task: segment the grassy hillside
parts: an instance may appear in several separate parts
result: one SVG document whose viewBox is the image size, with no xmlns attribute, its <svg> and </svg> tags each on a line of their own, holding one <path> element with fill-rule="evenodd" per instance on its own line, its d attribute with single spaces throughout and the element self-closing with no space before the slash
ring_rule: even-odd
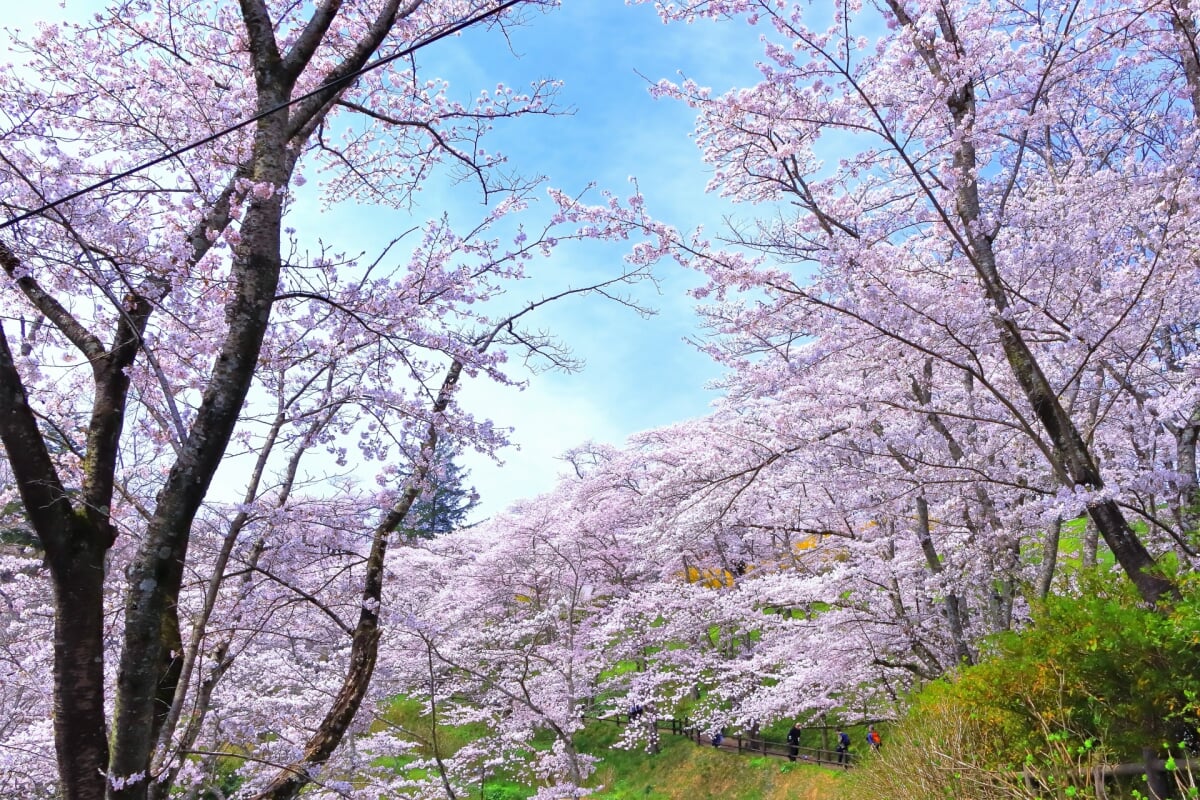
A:
<svg viewBox="0 0 1200 800">
<path fill-rule="evenodd" d="M 597 788 L 596 800 L 833 800 L 840 795 L 837 789 L 847 774 L 834 769 L 761 756 L 752 757 L 696 744 L 689 739 L 663 732 L 659 754 L 613 748 L 622 728 L 611 721 L 594 721 L 577 737 L 578 748 L 601 759 L 589 785 Z M 419 703 L 395 697 L 387 715 L 390 722 L 428 741 L 432 731 Z M 489 735 L 479 726 L 440 726 L 437 733 L 443 747 L 450 753 L 468 741 Z M 525 800 L 535 789 L 498 778 L 489 780 L 484 792 L 484 800 Z"/>
<path fill-rule="evenodd" d="M 1032 607 L 1032 623 L 1019 632 L 1006 632 L 989 638 L 984 659 L 924 685 L 906 699 L 906 712 L 883 729 L 885 745 L 880 753 L 864 753 L 862 728 L 849 729 L 856 756 L 866 756 L 858 768 L 846 771 L 715 749 L 663 731 L 660 754 L 615 749 L 622 728 L 612 721 L 593 721 L 578 735 L 577 748 L 601 760 L 590 783 L 598 800 L 852 800 L 1008 800 L 1092 796 L 1096 771 L 1109 772 L 1106 789 L 1110 798 L 1144 797 L 1147 781 L 1142 767 L 1147 749 L 1166 762 L 1149 777 L 1177 787 L 1176 796 L 1200 799 L 1200 771 L 1193 760 L 1200 752 L 1200 708 L 1195 677 L 1200 671 L 1200 572 L 1175 573 L 1179 594 L 1169 606 L 1149 607 L 1123 575 L 1102 568 L 1075 571 L 1069 586 Z M 390 722 L 428 741 L 433 733 L 420 705 L 397 698 L 389 711 Z M 481 800 L 526 800 L 534 789 L 496 776 L 485 785 Z M 489 734 L 481 725 L 437 729 L 443 754 Z M 781 741 L 789 723 L 785 718 L 760 731 L 767 740 Z M 808 730 L 803 746 L 821 746 L 821 730 Z M 530 741 L 532 748 L 550 747 L 548 734 Z M 1135 770 L 1110 771 L 1115 765 L 1135 765 Z"/>
<path fill-rule="evenodd" d="M 618 727 L 610 723 L 593 723 L 579 741 L 584 749 L 603 759 L 594 777 L 596 784 L 605 786 L 595 796 L 604 800 L 810 800 L 828 800 L 834 797 L 842 775 L 836 770 L 767 757 L 750 757 L 694 744 L 689 740 L 664 734 L 661 752 L 655 755 L 611 749 L 610 744 L 617 739 Z"/>
</svg>

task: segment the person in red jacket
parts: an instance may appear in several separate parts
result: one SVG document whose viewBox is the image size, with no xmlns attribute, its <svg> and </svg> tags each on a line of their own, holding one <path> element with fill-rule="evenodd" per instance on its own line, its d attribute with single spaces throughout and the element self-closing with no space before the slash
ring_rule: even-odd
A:
<svg viewBox="0 0 1200 800">
<path fill-rule="evenodd" d="M 874 725 L 871 725 L 866 735 L 867 742 L 873 751 L 878 751 L 881 746 L 881 737 L 879 733 L 875 728 Z"/>
</svg>

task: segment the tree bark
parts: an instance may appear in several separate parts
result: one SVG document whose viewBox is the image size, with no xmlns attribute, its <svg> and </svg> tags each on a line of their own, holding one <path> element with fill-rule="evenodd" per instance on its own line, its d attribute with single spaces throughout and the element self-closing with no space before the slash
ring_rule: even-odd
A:
<svg viewBox="0 0 1200 800">
<path fill-rule="evenodd" d="M 948 592 L 943 603 L 943 612 L 949 627 L 954 648 L 956 663 L 961 666 L 968 666 L 974 663 L 973 656 L 968 645 L 964 631 L 959 597 L 953 592 Z M 933 574 L 940 575 L 944 569 L 941 560 L 933 544 L 930 526 L 928 503 L 924 497 L 919 496 L 916 501 L 917 507 L 918 533 L 922 550 L 928 567 Z"/>
<path fill-rule="evenodd" d="M 1086 568 L 1095 568 L 1098 563 L 1098 555 L 1099 535 L 1098 530 L 1093 520 L 1089 517 L 1085 524 L 1081 546 L 1081 563 Z"/>
<path fill-rule="evenodd" d="M 0 434 L 28 517 L 45 550 L 55 600 L 54 649 L 54 736 L 62 794 L 70 800 L 100 800 L 104 795 L 108 752 L 104 703 L 103 608 L 104 558 L 112 540 L 107 528 L 99 528 L 73 508 L 49 454 L 14 363 L 6 335 L 0 329 Z"/>
<path fill-rule="evenodd" d="M 71 540 L 66 548 L 55 547 L 53 556 L 48 554 L 56 609 L 54 631 L 54 695 L 55 747 L 63 795 L 72 800 L 99 800 L 104 797 L 108 752 L 104 698 L 104 638 L 103 634 L 105 559 L 110 541 L 105 533 L 92 527 L 79 516 L 73 516 Z"/>
<path fill-rule="evenodd" d="M 280 274 L 281 193 L 252 202 L 246 216 L 233 268 L 236 293 L 227 313 L 230 325 L 190 434 L 168 476 L 129 577 L 124 646 L 118 679 L 110 773 L 118 780 L 148 773 L 152 751 L 173 699 L 181 661 L 177 603 L 187 554 L 190 526 L 224 454 L 252 380 Z M 283 125 L 265 121 L 256 146 L 261 162 L 256 170 L 256 181 L 284 186 L 292 164 L 286 163 L 278 129 Z M 145 797 L 146 780 L 110 793 L 111 800 L 140 800 Z"/>
<path fill-rule="evenodd" d="M 1043 545 L 1043 559 L 1038 571 L 1036 593 L 1038 600 L 1044 600 L 1049 594 L 1056 569 L 1062 524 L 1061 517 L 1052 524 L 1047 532 Z"/>
<path fill-rule="evenodd" d="M 193 520 L 222 459 L 252 381 L 280 279 L 283 199 L 301 144 L 327 114 L 332 100 L 348 88 L 343 79 L 367 63 L 396 23 L 399 1 L 387 0 L 353 50 L 325 76 L 328 88 L 288 111 L 282 110 L 258 120 L 250 163 L 238 169 L 256 184 L 274 186 L 271 196 L 251 198 L 240 229 L 241 240 L 234 253 L 231 275 L 234 291 L 225 312 L 229 327 L 206 387 L 192 427 L 167 478 L 130 574 L 124 645 L 118 678 L 109 772 L 119 780 L 140 776 L 148 779 L 154 749 L 173 702 L 182 666 L 177 603 Z M 285 56 L 279 52 L 270 15 L 262 0 L 240 0 L 241 12 L 251 50 L 259 113 L 279 107 L 289 99 L 296 81 L 308 65 L 342 3 L 326 2 L 315 8 L 310 23 Z M 149 780 L 131 780 L 127 786 L 109 793 L 109 800 L 145 800 Z M 225 219 L 228 198 L 212 210 Z M 421 3 L 414 0 L 408 11 Z"/>
<path fill-rule="evenodd" d="M 89 360 L 94 384 L 92 410 L 87 430 L 79 510 L 74 508 L 54 464 L 12 356 L 6 335 L 0 329 L 0 434 L 28 517 L 44 548 L 54 594 L 55 611 L 54 648 L 55 745 L 61 789 L 67 800 L 98 800 L 103 797 L 109 751 L 106 730 L 103 633 L 105 557 L 116 536 L 110 519 L 118 449 L 125 418 L 129 381 L 126 370 L 136 359 L 152 308 L 148 299 L 134 293 L 123 299 L 109 350 L 27 274 L 16 278 L 20 264 L 9 248 L 0 242 L 0 265 L 29 299 Z"/>
<path fill-rule="evenodd" d="M 380 632 L 378 611 L 381 604 L 385 562 L 389 537 L 400 527 L 420 492 L 420 488 L 432 466 L 439 437 L 437 426 L 431 422 L 422 445 L 424 458 L 400 498 L 376 527 L 372 535 L 372 546 L 367 562 L 358 622 L 354 631 L 348 667 L 341 687 L 324 719 L 306 745 L 301 758 L 280 770 L 270 783 L 250 800 L 292 800 L 312 779 L 312 772 L 326 762 L 341 743 L 366 695 L 377 659 Z M 433 406 L 431 418 L 437 419 L 448 407 L 462 371 L 463 364 L 456 360 L 448 370 Z"/>
<path fill-rule="evenodd" d="M 954 210 L 936 204 L 946 226 L 961 243 L 992 309 L 992 317 L 1005 358 L 1015 379 L 1052 444 L 1055 470 L 1064 484 L 1098 492 L 1105 487 L 1097 465 L 1080 432 L 1067 413 L 1010 311 L 1008 296 L 982 213 L 977 176 L 979 167 L 976 149 L 970 135 L 976 112 L 975 82 L 971 78 L 958 85 L 941 67 L 937 51 L 930 44 L 918 44 L 921 57 L 934 78 L 945 82 L 950 90 L 946 104 L 955 123 L 964 133 L 954 157 L 954 169 L 959 180 Z M 1178 595 L 1174 584 L 1155 570 L 1155 562 L 1116 504 L 1112 500 L 1088 503 L 1087 512 L 1122 568 L 1146 601 L 1155 604 L 1163 597 Z M 943 37 L 959 51 L 964 47 L 949 16 L 939 11 L 937 17 Z M 888 4 L 902 25 L 915 30 L 915 23 L 898 0 L 888 0 Z M 914 42 L 926 42 L 924 35 L 914 35 Z"/>
<path fill-rule="evenodd" d="M 1181 477 L 1181 484 L 1172 510 L 1182 537 L 1194 541 L 1200 530 L 1200 483 L 1197 478 L 1197 442 L 1200 435 L 1200 407 L 1191 414 L 1188 424 L 1180 427 L 1175 431 L 1176 447 L 1176 470 Z"/>
</svg>

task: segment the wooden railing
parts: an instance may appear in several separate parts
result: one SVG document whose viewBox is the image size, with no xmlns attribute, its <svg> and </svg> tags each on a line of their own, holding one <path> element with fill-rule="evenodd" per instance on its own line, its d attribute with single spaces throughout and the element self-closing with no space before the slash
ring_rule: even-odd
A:
<svg viewBox="0 0 1200 800">
<path fill-rule="evenodd" d="M 717 748 L 743 754 L 792 759 L 792 747 L 787 742 L 743 734 L 724 735 Z M 818 765 L 848 768 L 854 761 L 854 756 L 851 752 L 839 753 L 835 750 L 797 746 L 795 750 L 795 760 Z M 657 730 L 692 739 L 697 744 L 712 746 L 712 737 L 702 731 L 688 719 L 656 718 L 655 725 Z M 626 725 L 631 723 L 628 713 L 613 713 L 598 717 L 598 719 Z M 640 722 L 640 717 L 632 722 Z"/>
<path fill-rule="evenodd" d="M 1109 796 L 1107 783 L 1111 779 L 1145 777 L 1146 782 L 1144 796 L 1151 800 L 1165 800 L 1176 796 L 1174 774 L 1187 775 L 1190 783 L 1192 776 L 1200 777 L 1200 759 L 1185 758 L 1175 759 L 1173 769 L 1168 769 L 1166 760 L 1156 757 L 1152 751 L 1148 750 L 1143 753 L 1144 758 L 1142 762 L 1119 764 L 1101 764 L 1090 768 L 1090 780 L 1096 800 L 1108 800 Z M 1021 775 L 1027 789 L 1037 791 L 1041 788 L 1038 776 L 1027 768 Z"/>
<path fill-rule="evenodd" d="M 1110 800 L 1106 782 L 1113 779 L 1146 776 L 1146 795 L 1149 800 L 1165 800 L 1174 796 L 1172 772 L 1167 769 L 1167 762 L 1147 751 L 1143 762 L 1112 765 L 1099 765 L 1089 769 L 1095 800 Z M 759 755 L 776 758 L 792 759 L 792 747 L 787 742 L 743 734 L 722 736 L 718 749 L 746 755 Z M 796 747 L 795 760 L 828 767 L 848 767 L 855 762 L 855 754 L 820 748 Z M 712 746 L 712 738 L 688 719 L 658 718 L 653 721 L 658 731 L 686 737 L 700 745 Z M 1200 776 L 1200 759 L 1175 759 L 1174 767 L 1180 774 Z M 1027 770 L 1016 775 L 1032 793 L 1039 791 L 1039 778 L 1032 772 Z M 630 724 L 629 713 L 611 713 L 595 718 L 625 725 Z"/>
</svg>

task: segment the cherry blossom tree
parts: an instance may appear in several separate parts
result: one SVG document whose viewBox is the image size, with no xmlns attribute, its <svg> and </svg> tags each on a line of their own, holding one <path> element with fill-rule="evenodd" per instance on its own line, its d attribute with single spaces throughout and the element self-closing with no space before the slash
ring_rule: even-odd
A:
<svg viewBox="0 0 1200 800">
<path fill-rule="evenodd" d="M 484 721 L 490 732 L 488 740 L 480 743 L 488 755 L 483 767 L 526 762 L 531 783 L 540 782 L 550 791 L 571 793 L 590 774 L 592 758 L 577 751 L 573 736 L 582 728 L 587 699 L 595 692 L 597 661 L 590 653 L 589 633 L 596 586 L 602 586 L 584 553 L 586 539 L 549 508 L 530 503 L 522 508 L 520 522 L 503 515 L 459 538 L 471 549 L 470 562 L 448 574 L 438 596 L 423 608 L 419 623 L 409 627 L 410 635 L 421 638 L 416 652 L 429 654 L 441 675 L 436 687 L 451 718 Z M 548 732 L 552 745 L 546 750 L 528 748 L 537 733 Z"/>
<path fill-rule="evenodd" d="M 418 69 L 419 47 L 469 25 L 507 26 L 512 4 L 382 0 L 309 4 L 183 0 L 153 4 L 125 0 L 84 23 L 45 28 L 22 43 L 26 64 L 0 72 L 0 177 L 9 218 L 0 241 L 0 263 L 8 276 L 0 350 L 0 436 L 26 519 L 43 550 L 53 602 L 53 632 L 38 627 L 50 616 L 42 582 L 18 567 L 5 587 L 22 619 L 5 641 L 20 677 L 4 700 L 20 711 L 3 743 L 20 794 L 55 793 L 44 747 L 50 701 L 60 795 L 71 798 L 167 796 L 177 781 L 199 790 L 228 752 L 243 752 L 259 771 L 239 777 L 261 797 L 289 798 L 320 775 L 353 725 L 376 666 L 387 545 L 426 483 L 442 434 L 487 451 L 504 442 L 497 428 L 458 409 L 455 389 L 467 377 L 509 381 L 502 370 L 507 350 L 564 363 L 552 340 L 524 329 L 525 317 L 554 298 L 497 311 L 490 305 L 532 260 L 573 239 L 618 239 L 653 228 L 635 201 L 589 207 L 570 194 L 551 193 L 544 221 L 531 230 L 512 220 L 532 203 L 536 182 L 509 177 L 480 139 L 498 120 L 551 112 L 554 83 L 539 80 L 526 93 L 499 85 L 464 103 Z M 326 201 L 363 200 L 404 211 L 429 174 L 439 170 L 470 179 L 492 206 L 483 221 L 429 219 L 373 258 L 341 256 L 287 227 L 306 176 L 320 175 Z M 648 244 L 613 278 L 560 293 L 618 295 L 620 285 L 643 279 L 659 248 Z M 349 460 L 378 465 L 377 489 L 350 488 Z M 237 476 L 241 497 L 209 498 L 218 473 Z"/>
<path fill-rule="evenodd" d="M 836 467 L 848 443 L 831 440 L 842 426 L 829 420 L 833 409 L 825 396 L 821 414 L 789 416 L 800 406 L 776 401 L 719 412 L 709 419 L 637 436 L 626 454 L 612 454 L 589 475 L 593 493 L 606 486 L 626 525 L 632 525 L 638 554 L 659 567 L 656 578 L 643 581 L 604 611 L 609 663 L 638 663 L 639 671 L 617 671 L 606 687 L 673 714 L 687 713 L 713 730 L 730 724 L 746 729 L 781 718 L 870 705 L 882 714 L 914 678 L 936 676 L 954 665 L 973 638 L 986 632 L 987 593 L 970 590 L 974 570 L 947 576 L 954 563 L 969 563 L 974 554 L 951 533 L 940 533 L 958 558 L 934 572 L 925 565 L 907 489 L 880 467 L 904 474 L 885 453 L 856 492 L 846 492 L 866 465 L 860 457 Z M 940 597 L 962 591 L 962 605 L 951 618 Z M 969 608 L 975 623 L 967 634 L 955 628 Z"/>
<path fill-rule="evenodd" d="M 1194 11 L 1185 3 L 982 4 L 973 2 L 885 2 L 871 9 L 840 2 L 824 13 L 815 4 L 750 2 L 663 5 L 666 21 L 704 17 L 745 20 L 764 29 L 763 82 L 721 95 L 690 82 L 658 84 L 658 93 L 683 100 L 699 110 L 698 138 L 715 172 L 710 188 L 747 203 L 770 204 L 781 212 L 735 230 L 729 239 L 741 249 L 720 251 L 700 239 L 681 245 L 683 258 L 708 274 L 712 298 L 754 289 L 751 301 L 720 305 L 713 323 L 726 335 L 732 365 L 757 357 L 777 362 L 802 335 L 819 335 L 832 314 L 845 318 L 844 335 L 890 339 L 938 364 L 952 383 L 966 381 L 1003 409 L 996 423 L 1026 436 L 1063 492 L 1063 516 L 1086 512 L 1125 572 L 1149 602 L 1173 591 L 1151 554 L 1173 546 L 1190 555 L 1191 522 L 1183 519 L 1196 485 L 1190 438 L 1195 372 L 1189 356 L 1195 328 L 1193 234 L 1196 75 Z M 1151 521 L 1149 537 L 1135 533 L 1130 517 Z M 1176 509 L 1165 516 L 1152 503 Z"/>
<path fill-rule="evenodd" d="M 677 258 L 709 275 L 704 313 L 717 338 L 709 350 L 729 368 L 727 405 L 709 418 L 642 434 L 622 450 L 588 446 L 571 453 L 579 474 L 556 490 L 557 499 L 586 498 L 586 514 L 558 514 L 582 538 L 604 529 L 626 538 L 624 562 L 622 590 L 592 613 L 609 673 L 604 689 L 667 712 L 689 707 L 709 727 L 756 724 L 796 713 L 883 714 L 905 686 L 974 659 L 980 637 L 1021 622 L 1029 596 L 1047 594 L 1055 578 L 1062 522 L 1086 513 L 1146 600 L 1157 601 L 1173 589 L 1155 559 L 1172 549 L 1185 564 L 1194 557 L 1192 422 L 1196 387 L 1192 153 L 1196 97 L 1193 17 L 1181 4 L 1155 3 L 1148 13 L 1105 2 L 1059 7 L 889 2 L 869 12 L 855 4 L 700 3 L 662 7 L 666 19 L 743 18 L 766 33 L 762 84 L 720 96 L 689 82 L 656 88 L 699 109 L 698 137 L 715 169 L 713 188 L 754 205 L 760 221 L 734 228 L 724 251 L 698 237 L 675 244 Z"/>
<path fill-rule="evenodd" d="M 706 16 L 762 28 L 762 82 L 721 95 L 686 80 L 654 87 L 699 111 L 697 135 L 718 190 L 752 209 L 719 243 L 681 237 L 646 216 L 639 197 L 596 204 L 506 174 L 482 137 L 503 119 L 552 112 L 553 82 L 492 89 L 465 103 L 418 68 L 421 46 L 464 25 L 510 25 L 509 4 L 383 0 L 317 3 L 124 0 L 85 25 L 43 29 L 22 48 L 27 64 L 0 72 L 0 183 L 4 188 L 0 425 L 8 481 L 4 528 L 32 531 L 45 571 L 18 548 L 0 554 L 2 790 L 27 796 L 136 798 L 235 791 L 258 798 L 411 792 L 455 798 L 499 759 L 526 760 L 547 796 L 576 793 L 592 767 L 572 739 L 596 696 L 744 728 L 795 714 L 883 715 L 907 685 L 976 658 L 979 638 L 1020 623 L 1029 597 L 1052 590 L 1065 522 L 1085 514 L 1147 602 L 1174 592 L 1160 556 L 1192 564 L 1199 508 L 1195 169 L 1200 83 L 1195 13 L 1181 0 L 1055 4 L 888 0 L 875 5 L 703 0 L 660 8 L 667 22 Z M 525 324 L 544 304 L 587 293 L 613 297 L 667 253 L 708 276 L 699 295 L 728 398 L 708 417 L 637 435 L 624 448 L 581 446 L 567 454 L 574 476 L 476 532 L 393 546 L 419 496 L 432 489 L 447 440 L 490 453 L 504 436 L 455 402 L 464 379 L 506 381 L 509 353 L 569 368 L 567 353 Z M 318 176 L 325 202 L 364 201 L 404 212 L 434 172 L 465 178 L 490 204 L 482 220 L 414 220 L 382 253 L 354 255 L 288 227 Z M 644 234 L 614 276 L 513 307 L 504 292 L 539 258 L 576 239 L 622 240 Z M 369 715 L 391 693 L 422 698 L 434 718 L 486 721 L 504 747 L 476 744 L 450 755 Z M 423 776 L 389 766 L 421 750 Z M 522 747 L 535 732 L 554 741 L 547 753 Z"/>
</svg>

